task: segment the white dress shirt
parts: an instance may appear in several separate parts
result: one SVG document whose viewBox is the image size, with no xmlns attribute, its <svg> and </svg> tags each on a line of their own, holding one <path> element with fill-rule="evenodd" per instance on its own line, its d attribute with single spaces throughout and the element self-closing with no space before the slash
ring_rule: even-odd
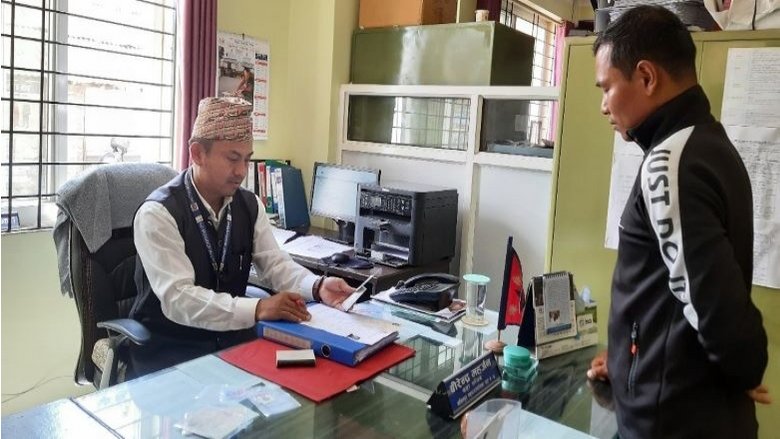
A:
<svg viewBox="0 0 780 439">
<path fill-rule="evenodd" d="M 134 220 L 134 242 L 152 289 L 161 302 L 163 314 L 169 319 L 179 324 L 216 331 L 223 331 L 249 328 L 255 324 L 255 311 L 259 298 L 233 297 L 228 293 L 220 292 L 194 285 L 195 275 L 193 266 L 185 252 L 185 244 L 175 220 L 164 206 L 157 202 L 145 202 L 139 209 Z M 252 258 L 262 284 L 278 291 L 291 291 L 298 292 L 307 299 L 312 299 L 312 287 L 318 277 L 292 260 L 289 254 L 279 248 L 273 236 L 270 223 L 258 199 L 259 212 L 255 223 Z M 212 221 L 218 226 L 225 216 L 226 209 L 233 197 L 226 197 L 218 217 L 193 184 Z"/>
</svg>

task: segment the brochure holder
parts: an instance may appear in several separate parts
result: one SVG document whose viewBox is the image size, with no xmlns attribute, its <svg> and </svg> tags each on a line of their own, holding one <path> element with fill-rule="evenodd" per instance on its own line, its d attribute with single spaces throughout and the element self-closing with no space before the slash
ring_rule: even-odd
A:
<svg viewBox="0 0 780 439">
<path fill-rule="evenodd" d="M 534 352 L 537 360 L 557 355 L 584 347 L 597 344 L 598 338 L 596 327 L 596 304 L 584 304 L 579 297 L 574 286 L 572 273 L 561 271 L 538 276 L 533 278 L 528 288 L 528 299 L 525 306 L 523 318 L 518 337 L 518 344 Z"/>
</svg>

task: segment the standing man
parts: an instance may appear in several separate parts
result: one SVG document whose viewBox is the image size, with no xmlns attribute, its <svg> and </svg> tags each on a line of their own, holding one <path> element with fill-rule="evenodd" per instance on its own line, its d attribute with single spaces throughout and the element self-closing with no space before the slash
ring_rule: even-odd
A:
<svg viewBox="0 0 780 439">
<path fill-rule="evenodd" d="M 142 375 L 255 338 L 253 330 L 256 321 L 280 319 L 299 322 L 310 318 L 304 302 L 311 299 L 336 307 L 353 291 L 342 278 L 318 277 L 296 263 L 276 244 L 269 221 L 254 194 L 240 187 L 252 155 L 251 104 L 239 98 L 204 98 L 200 103 L 190 142 L 191 167 L 151 194 L 138 210 L 134 222 L 134 239 L 144 274 L 131 316 L 145 324 L 154 335 L 149 345 L 129 347 L 133 373 Z M 266 299 L 244 297 L 251 263 L 255 265 L 262 283 L 280 292 Z"/>
<path fill-rule="evenodd" d="M 768 392 L 760 385 L 767 363 L 767 339 L 761 316 L 750 297 L 753 262 L 752 192 L 748 175 L 739 156 L 722 127 L 710 113 L 709 103 L 695 76 L 695 46 L 687 29 L 675 15 L 660 6 L 641 6 L 627 11 L 594 42 L 597 86 L 604 92 L 600 109 L 623 139 L 636 142 L 646 155 L 621 218 L 617 265 L 614 272 L 608 338 L 609 354 L 595 358 L 587 375 L 592 379 L 609 379 L 614 396 L 620 438 L 748 438 L 758 436 L 754 401 L 769 402 Z"/>
</svg>

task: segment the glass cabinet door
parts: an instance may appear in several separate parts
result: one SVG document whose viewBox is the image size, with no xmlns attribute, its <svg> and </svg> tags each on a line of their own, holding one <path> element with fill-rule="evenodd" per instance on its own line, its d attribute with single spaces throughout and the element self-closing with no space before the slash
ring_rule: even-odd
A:
<svg viewBox="0 0 780 439">
<path fill-rule="evenodd" d="M 482 102 L 482 106 L 480 138 L 480 151 L 551 158 L 553 153 L 554 140 L 553 117 L 553 100 L 507 99 L 492 99 L 484 98 Z"/>
<path fill-rule="evenodd" d="M 454 150 L 466 150 L 468 143 L 468 129 L 471 105 L 471 98 L 438 97 L 385 96 L 350 95 L 349 99 L 347 137 L 348 141 L 368 142 L 395 145 L 401 145 Z"/>
</svg>

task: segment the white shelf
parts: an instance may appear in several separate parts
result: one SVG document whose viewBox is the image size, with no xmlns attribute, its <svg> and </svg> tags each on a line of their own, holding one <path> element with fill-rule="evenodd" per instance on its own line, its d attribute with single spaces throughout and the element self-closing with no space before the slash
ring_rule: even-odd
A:
<svg viewBox="0 0 780 439">
<path fill-rule="evenodd" d="M 556 87 L 457 86 L 427 86 L 348 84 L 340 88 L 340 121 L 337 135 L 339 160 L 366 167 L 377 167 L 383 169 L 383 179 L 402 179 L 458 188 L 459 202 L 459 252 L 454 259 L 462 274 L 477 269 L 489 272 L 503 269 L 503 260 L 492 261 L 496 254 L 503 254 L 507 232 L 514 235 L 518 250 L 529 260 L 530 268 L 541 267 L 545 256 L 548 222 L 547 215 L 553 158 L 548 158 L 479 151 L 482 108 L 484 99 L 499 100 L 559 101 L 560 90 Z M 428 147 L 353 141 L 347 139 L 350 96 L 441 98 L 470 99 L 466 150 L 456 150 Z M 538 213 L 531 215 L 521 213 L 531 204 Z M 500 288 L 500 281 L 496 278 L 496 285 L 490 287 Z M 477 227 L 477 221 L 490 222 Z M 492 187 L 480 187 L 482 181 Z"/>
</svg>

